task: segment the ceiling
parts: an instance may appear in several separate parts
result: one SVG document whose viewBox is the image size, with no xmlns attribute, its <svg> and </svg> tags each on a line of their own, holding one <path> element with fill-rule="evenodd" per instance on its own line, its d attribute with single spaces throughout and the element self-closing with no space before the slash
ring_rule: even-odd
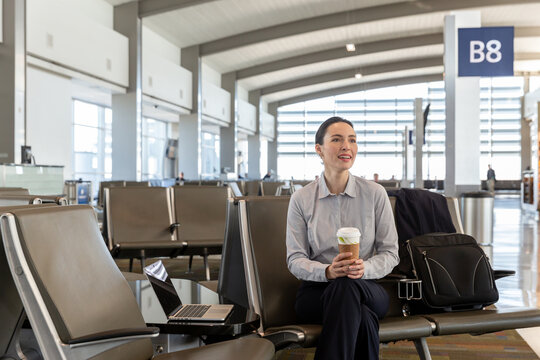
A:
<svg viewBox="0 0 540 360">
<path fill-rule="evenodd" d="M 540 1 L 522 0 L 436 0 L 412 1 L 386 0 L 139 0 L 139 13 L 144 25 L 181 48 L 198 45 L 203 61 L 222 74 L 235 72 L 241 86 L 249 91 L 260 91 L 264 100 L 270 103 L 284 104 L 335 93 L 441 78 L 444 70 L 442 59 L 444 17 L 455 10 L 481 10 L 482 26 L 515 26 L 515 73 L 540 71 Z M 356 43 L 356 51 L 348 53 L 345 49 L 345 43 Z M 130 0 L 107 0 L 115 7 Z M 360 80 L 353 77 L 357 73 L 362 73 Z"/>
</svg>

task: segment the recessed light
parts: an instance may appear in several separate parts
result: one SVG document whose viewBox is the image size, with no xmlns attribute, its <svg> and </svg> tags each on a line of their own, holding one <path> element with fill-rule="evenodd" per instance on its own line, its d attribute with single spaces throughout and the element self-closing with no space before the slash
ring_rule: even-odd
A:
<svg viewBox="0 0 540 360">
<path fill-rule="evenodd" d="M 362 78 L 362 74 L 360 73 L 356 73 L 355 76 L 356 79 L 361 79 Z"/>
<path fill-rule="evenodd" d="M 350 43 L 346 44 L 346 50 L 349 52 L 354 52 L 355 50 L 355 44 L 353 43 Z"/>
</svg>

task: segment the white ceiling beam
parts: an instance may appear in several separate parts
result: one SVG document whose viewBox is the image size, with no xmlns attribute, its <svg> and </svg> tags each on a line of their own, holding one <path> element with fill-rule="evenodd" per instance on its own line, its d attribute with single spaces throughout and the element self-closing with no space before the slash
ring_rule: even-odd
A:
<svg viewBox="0 0 540 360">
<path fill-rule="evenodd" d="M 514 61 L 536 60 L 540 60 L 540 52 L 532 53 L 526 52 L 528 53 L 515 53 L 514 57 Z"/>
<path fill-rule="evenodd" d="M 356 73 L 360 73 L 364 76 L 391 72 L 405 70 L 423 68 L 443 65 L 443 60 L 442 56 L 436 56 L 432 57 L 422 58 L 407 60 L 401 60 L 396 62 L 386 63 L 368 66 L 360 66 L 339 71 L 322 74 L 289 81 L 283 83 L 277 84 L 261 89 L 261 94 L 266 95 L 278 92 L 322 83 L 354 78 Z"/>
<path fill-rule="evenodd" d="M 515 27 L 514 30 L 514 36 L 515 38 L 522 37 L 536 37 L 540 36 L 540 27 Z"/>
<path fill-rule="evenodd" d="M 285 99 L 280 100 L 276 102 L 269 103 L 268 107 L 277 103 L 277 107 L 293 104 L 300 102 L 321 98 L 355 92 L 380 88 L 426 82 L 440 81 L 444 78 L 442 74 L 432 74 L 428 75 L 420 75 L 379 81 L 367 82 L 356 85 L 328 89 L 326 90 L 309 93 Z"/>
<path fill-rule="evenodd" d="M 439 44 L 443 43 L 443 33 L 429 34 L 400 38 L 357 44 L 355 43 L 356 51 L 352 52 L 347 52 L 344 46 L 327 50 L 292 57 L 237 70 L 237 79 L 243 79 L 274 71 L 326 61 L 336 60 L 338 59 L 400 49 Z"/>
<path fill-rule="evenodd" d="M 261 64 L 242 69 L 236 71 L 238 80 L 256 76 L 275 71 L 283 70 L 294 67 L 307 65 L 320 62 L 340 59 L 353 56 L 357 56 L 393 50 L 439 44 L 443 44 L 443 32 L 434 33 L 401 38 L 396 38 L 379 41 L 365 43 L 355 44 L 356 51 L 352 52 L 347 52 L 343 46 L 327 50 L 310 53 Z M 540 27 L 515 27 L 515 38 L 526 37 L 535 37 L 540 36 Z"/>
<path fill-rule="evenodd" d="M 309 18 L 246 32 L 200 44 L 201 56 L 209 55 L 253 44 L 301 34 L 311 32 L 380 20 L 446 11 L 503 5 L 510 5 L 522 3 L 537 3 L 539 0 L 455 0 L 451 1 L 445 0 L 424 0 L 422 1 L 410 1 L 370 7 Z"/>
<path fill-rule="evenodd" d="M 202 4 L 208 2 L 217 0 L 139 0 L 139 18 L 155 15 L 183 8 Z"/>
</svg>

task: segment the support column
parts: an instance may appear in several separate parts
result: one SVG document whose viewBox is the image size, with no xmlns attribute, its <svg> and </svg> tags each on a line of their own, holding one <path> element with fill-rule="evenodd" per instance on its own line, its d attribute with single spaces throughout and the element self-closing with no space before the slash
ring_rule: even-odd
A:
<svg viewBox="0 0 540 360">
<path fill-rule="evenodd" d="M 1 12 L 3 28 L 0 46 L 0 72 L 1 76 L 0 87 L 0 163 L 21 163 L 20 146 L 25 145 L 26 107 L 26 45 L 25 38 L 26 0 L 3 0 L 3 11 Z"/>
<path fill-rule="evenodd" d="M 201 109 L 202 95 L 201 91 L 202 81 L 201 63 L 199 46 L 195 45 L 190 47 L 181 49 L 181 66 L 192 72 L 192 110 L 190 115 L 181 115 L 179 120 L 178 155 L 178 172 L 184 172 L 185 179 L 199 179 L 202 167 L 202 116 Z"/>
<path fill-rule="evenodd" d="M 139 2 L 132 2 L 114 7 L 114 29 L 129 38 L 129 85 L 126 94 L 120 94 L 112 95 L 112 114 L 113 118 L 112 127 L 112 178 L 116 180 L 140 180 L 141 172 L 141 164 L 136 160 L 142 155 L 137 140 L 141 138 L 140 132 L 142 117 L 142 87 L 141 83 L 142 73 L 142 27 L 141 20 L 138 15 L 139 11 Z"/>
<path fill-rule="evenodd" d="M 229 172 L 237 173 L 237 127 L 238 109 L 236 72 L 230 72 L 232 73 L 223 74 L 221 82 L 223 89 L 228 91 L 231 95 L 231 101 L 230 106 L 231 110 L 230 115 L 231 113 L 230 125 L 227 127 L 220 127 L 220 168 L 222 173 L 225 168 L 229 168 Z"/>
<path fill-rule="evenodd" d="M 268 168 L 275 170 L 279 178 L 279 175 L 277 172 L 278 166 L 278 160 L 277 162 L 278 157 L 277 144 L 278 135 L 277 128 L 278 112 L 278 108 L 277 103 L 271 103 L 268 107 L 268 113 L 273 116 L 275 120 L 274 123 L 274 139 L 272 142 L 268 142 Z"/>
<path fill-rule="evenodd" d="M 422 98 L 415 98 L 414 102 L 415 118 L 415 178 L 414 182 L 415 188 L 423 189 L 423 142 L 424 138 L 423 129 L 423 123 Z"/>
<path fill-rule="evenodd" d="M 261 103 L 260 105 L 261 94 L 260 90 L 257 90 L 249 92 L 249 101 L 252 105 L 256 106 L 256 131 L 255 135 L 248 136 L 248 177 L 251 179 L 261 179 L 260 158 L 260 148 L 261 144 L 260 137 L 260 115 Z"/>
<path fill-rule="evenodd" d="M 403 155 L 402 178 L 400 186 L 403 188 L 409 188 L 409 174 L 408 170 L 409 164 L 409 150 L 408 152 L 409 144 L 408 145 L 409 137 L 409 133 L 408 126 L 405 126 L 405 127 L 404 131 L 402 135 L 403 147 Z"/>
<path fill-rule="evenodd" d="M 521 128 L 520 132 L 521 138 L 521 172 L 527 169 L 531 169 L 531 134 L 529 121 L 525 120 L 525 113 L 524 95 L 521 99 Z M 527 74 L 524 78 L 524 94 L 527 94 L 530 90 L 530 79 Z"/>
<path fill-rule="evenodd" d="M 480 151 L 480 94 L 479 77 L 458 77 L 458 40 L 457 29 L 468 27 L 481 27 L 480 11 L 464 11 L 445 16 L 444 42 L 445 48 L 444 54 L 445 74 L 446 110 L 446 164 L 445 195 L 450 196 L 458 196 L 467 191 L 475 191 L 480 189 L 480 171 L 479 167 Z"/>
</svg>

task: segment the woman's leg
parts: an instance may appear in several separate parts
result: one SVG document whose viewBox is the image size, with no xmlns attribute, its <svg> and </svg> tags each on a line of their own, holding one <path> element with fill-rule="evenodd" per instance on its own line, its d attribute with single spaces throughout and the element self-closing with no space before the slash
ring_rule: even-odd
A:
<svg viewBox="0 0 540 360">
<path fill-rule="evenodd" d="M 384 288 L 374 281 L 368 280 L 363 282 L 362 286 L 365 302 L 363 308 L 363 320 L 359 329 L 356 344 L 355 355 L 355 359 L 379 359 L 379 319 L 382 319 L 388 310 L 389 300 L 388 295 Z"/>
<path fill-rule="evenodd" d="M 323 314 L 321 297 L 329 283 L 325 282 L 315 282 L 303 281 L 300 286 L 296 298 L 295 309 L 299 323 L 310 324 L 322 324 L 322 314 Z"/>
<path fill-rule="evenodd" d="M 345 360 L 360 359 L 378 359 L 379 350 L 378 319 L 384 316 L 388 307 L 388 296 L 385 290 L 373 281 L 360 279 L 354 280 L 347 278 L 340 278 L 330 282 L 322 296 L 323 328 L 315 356 L 316 360 L 329 359 L 341 359 Z"/>
</svg>

